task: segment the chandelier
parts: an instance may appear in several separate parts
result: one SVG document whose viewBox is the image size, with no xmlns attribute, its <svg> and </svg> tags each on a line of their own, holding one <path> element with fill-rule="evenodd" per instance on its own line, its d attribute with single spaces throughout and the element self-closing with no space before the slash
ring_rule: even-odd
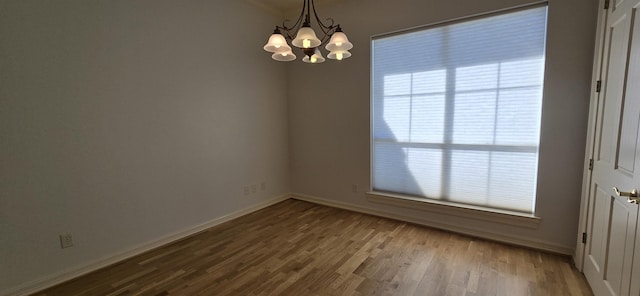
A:
<svg viewBox="0 0 640 296">
<path fill-rule="evenodd" d="M 334 20 L 330 18 L 326 19 L 327 23 L 323 23 L 318 16 L 316 12 L 313 0 L 303 0 L 303 7 L 297 21 L 290 27 L 286 25 L 289 20 L 284 20 L 282 26 L 276 26 L 266 45 L 263 47 L 265 51 L 272 53 L 272 59 L 279 61 L 291 61 L 296 59 L 296 57 L 286 40 L 290 40 L 292 45 L 301 49 L 304 54 L 302 61 L 308 63 L 323 63 L 325 60 L 319 48 L 326 43 L 325 49 L 330 53 L 326 56 L 330 59 L 341 60 L 351 56 L 350 50 L 353 46 L 343 32 L 339 24 L 334 25 Z M 319 38 L 311 27 L 311 15 L 315 20 L 322 36 Z"/>
</svg>

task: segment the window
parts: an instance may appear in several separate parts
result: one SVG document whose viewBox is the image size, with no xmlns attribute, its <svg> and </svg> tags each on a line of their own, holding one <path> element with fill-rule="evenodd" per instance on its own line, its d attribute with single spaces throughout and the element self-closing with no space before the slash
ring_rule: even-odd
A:
<svg viewBox="0 0 640 296">
<path fill-rule="evenodd" d="M 375 192 L 385 192 L 496 209 L 534 213 L 544 69 L 547 5 L 514 10 L 377 37 L 372 39 L 372 185 Z"/>
</svg>

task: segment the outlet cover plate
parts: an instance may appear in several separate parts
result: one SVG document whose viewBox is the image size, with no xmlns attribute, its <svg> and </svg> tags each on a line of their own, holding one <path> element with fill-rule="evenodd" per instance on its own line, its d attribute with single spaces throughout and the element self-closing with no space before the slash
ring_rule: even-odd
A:
<svg viewBox="0 0 640 296">
<path fill-rule="evenodd" d="M 64 233 L 59 235 L 60 240 L 60 244 L 62 249 L 71 247 L 73 246 L 73 242 L 72 235 L 69 233 Z"/>
</svg>

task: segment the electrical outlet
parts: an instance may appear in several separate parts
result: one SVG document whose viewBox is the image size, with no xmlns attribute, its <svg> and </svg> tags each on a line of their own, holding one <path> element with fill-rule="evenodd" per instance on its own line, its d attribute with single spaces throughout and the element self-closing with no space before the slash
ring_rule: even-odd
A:
<svg viewBox="0 0 640 296">
<path fill-rule="evenodd" d="M 245 186 L 243 187 L 244 195 L 249 195 L 250 193 L 250 188 L 249 186 Z"/>
<path fill-rule="evenodd" d="M 69 233 L 64 233 L 59 235 L 60 243 L 62 249 L 71 247 L 73 246 L 73 242 L 72 235 Z"/>
<path fill-rule="evenodd" d="M 264 181 L 262 182 L 261 183 L 261 189 L 262 191 L 266 190 L 267 186 L 266 182 Z"/>
<path fill-rule="evenodd" d="M 257 185 L 255 184 L 254 183 L 251 187 L 251 191 L 254 195 L 257 191 Z"/>
</svg>

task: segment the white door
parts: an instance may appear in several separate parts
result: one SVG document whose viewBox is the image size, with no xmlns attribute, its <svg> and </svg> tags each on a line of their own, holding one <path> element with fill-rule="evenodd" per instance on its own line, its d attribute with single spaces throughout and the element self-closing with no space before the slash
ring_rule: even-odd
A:
<svg viewBox="0 0 640 296">
<path fill-rule="evenodd" d="M 628 201 L 634 197 L 626 196 L 634 189 L 640 189 L 640 20 L 640 0 L 611 0 L 606 23 L 602 67 L 602 90 L 597 106 L 593 156 L 594 160 L 587 221 L 587 239 L 583 272 L 596 295 L 629 295 L 640 296 L 640 228 L 638 224 L 639 206 Z M 618 195 L 613 187 L 620 189 Z"/>
</svg>

